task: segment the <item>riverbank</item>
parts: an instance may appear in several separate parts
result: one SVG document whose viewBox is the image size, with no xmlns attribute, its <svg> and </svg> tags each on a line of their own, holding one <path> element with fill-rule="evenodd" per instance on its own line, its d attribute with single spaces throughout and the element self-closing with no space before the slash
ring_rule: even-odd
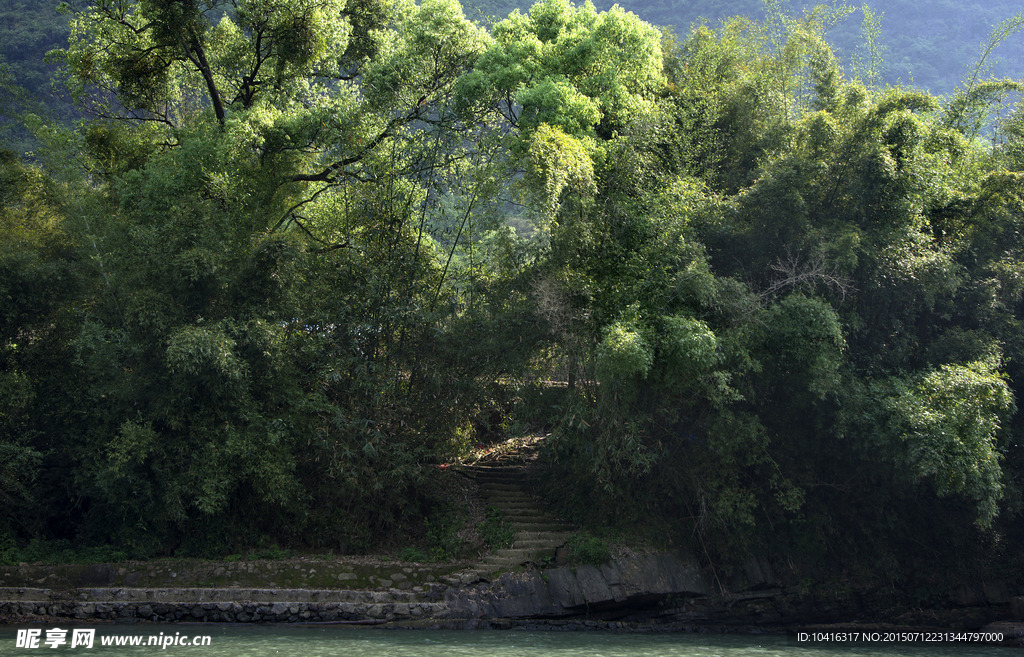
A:
<svg viewBox="0 0 1024 657">
<path fill-rule="evenodd" d="M 676 553 L 619 553 L 605 564 L 519 569 L 490 578 L 465 579 L 474 569 L 468 563 L 420 564 L 366 560 L 307 560 L 233 562 L 177 561 L 53 566 L 24 564 L 0 567 L 0 621 L 8 623 L 256 623 L 372 625 L 393 628 L 472 629 L 519 629 L 781 633 L 811 628 L 835 631 L 999 631 L 1008 645 L 1024 645 L 1024 596 L 1010 596 L 993 584 L 961 592 L 963 605 L 911 606 L 899 592 L 867 588 L 820 588 L 773 586 L 751 565 L 745 588 L 727 592 L 710 584 L 696 562 Z"/>
<path fill-rule="evenodd" d="M 920 576 L 916 592 L 857 579 L 811 582 L 776 573 L 768 559 L 751 556 L 740 567 L 712 572 L 687 553 L 605 544 L 583 561 L 569 547 L 577 530 L 549 512 L 534 495 L 526 474 L 536 458 L 537 436 L 448 471 L 450 495 L 480 524 L 487 509 L 497 510 L 511 542 L 482 551 L 475 558 L 441 563 L 417 563 L 390 557 L 311 557 L 265 560 L 238 557 L 216 561 L 177 559 L 91 564 L 12 564 L 0 566 L 0 622 L 111 623 L 348 624 L 400 628 L 467 629 L 520 629 L 782 633 L 811 628 L 833 631 L 998 631 L 1014 646 L 1024 642 L 1024 595 L 1005 581 L 967 582 L 952 590 Z"/>
</svg>

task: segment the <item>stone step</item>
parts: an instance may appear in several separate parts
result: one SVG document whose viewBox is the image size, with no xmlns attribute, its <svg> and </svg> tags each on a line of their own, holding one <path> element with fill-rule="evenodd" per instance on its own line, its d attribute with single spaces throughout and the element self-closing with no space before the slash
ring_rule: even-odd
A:
<svg viewBox="0 0 1024 657">
<path fill-rule="evenodd" d="M 536 509 L 540 509 L 540 505 L 535 499 L 523 496 L 522 497 L 512 498 L 508 497 L 496 498 L 491 498 L 496 502 L 495 506 L 499 506 L 499 505 L 505 508 L 514 509 L 525 509 L 529 510 Z"/>
<path fill-rule="evenodd" d="M 538 503 L 529 494 L 524 491 L 485 491 L 481 493 L 490 501 L 508 503 L 523 503 L 538 506 Z"/>
<path fill-rule="evenodd" d="M 513 543 L 513 547 L 517 548 L 534 549 L 554 549 L 560 547 L 565 544 L 566 540 L 552 539 L 532 539 L 530 540 L 515 540 Z"/>
<path fill-rule="evenodd" d="M 574 532 L 566 529 L 561 531 L 551 531 L 537 532 L 529 531 L 517 532 L 514 540 L 545 540 L 560 541 L 564 542 L 569 540 L 573 536 Z"/>
<path fill-rule="evenodd" d="M 526 478 L 526 470 L 521 466 L 506 468 L 477 468 L 471 469 L 467 468 L 462 470 L 465 474 L 475 478 L 488 479 L 492 478 L 497 479 L 515 479 L 520 480 Z"/>
<path fill-rule="evenodd" d="M 485 498 L 486 506 L 495 507 L 504 512 L 530 512 L 534 510 L 539 510 L 539 506 L 535 501 L 525 498 L 511 499 L 513 498 Z"/>
<path fill-rule="evenodd" d="M 508 506 L 494 504 L 490 506 L 500 512 L 504 518 L 533 519 L 544 520 L 561 521 L 561 519 L 536 506 L 528 506 L 524 505 Z"/>
<path fill-rule="evenodd" d="M 524 471 L 521 466 L 509 465 L 471 465 L 462 467 L 462 471 L 474 474 L 512 474 L 521 475 Z"/>
<path fill-rule="evenodd" d="M 493 550 L 485 557 L 485 561 L 495 560 L 499 561 L 521 559 L 529 559 L 535 551 L 531 548 L 501 548 Z"/>
<path fill-rule="evenodd" d="M 510 480 L 500 481 L 495 481 L 482 481 L 478 482 L 481 492 L 499 492 L 503 491 L 520 492 L 524 492 L 530 490 L 530 486 L 527 482 Z"/>
<path fill-rule="evenodd" d="M 537 538 L 549 536 L 554 533 L 561 535 L 569 532 L 569 527 L 560 521 L 554 520 L 525 519 L 525 520 L 508 521 L 507 525 L 511 528 L 516 531 L 517 535 L 528 534 L 537 534 Z"/>
<path fill-rule="evenodd" d="M 543 511 L 536 510 L 536 511 L 525 509 L 519 509 L 512 511 L 506 511 L 502 513 L 502 519 L 509 521 L 535 521 L 560 522 L 560 519 Z"/>
<path fill-rule="evenodd" d="M 526 476 L 526 471 L 522 466 L 502 467 L 486 467 L 472 466 L 464 468 L 462 471 L 474 477 L 487 478 L 493 477 L 496 478 L 510 478 L 521 479 Z"/>
<path fill-rule="evenodd" d="M 540 513 L 533 514 L 527 513 L 520 513 L 518 514 L 504 514 L 500 517 L 503 521 L 513 525 L 520 524 L 547 524 L 565 526 L 561 519 Z"/>
<path fill-rule="evenodd" d="M 547 518 L 520 518 L 514 519 L 504 518 L 505 524 L 521 533 L 526 532 L 535 532 L 548 534 L 552 532 L 564 532 L 569 529 L 564 523 L 557 519 Z M 543 527 L 542 529 L 532 528 L 530 527 Z"/>
<path fill-rule="evenodd" d="M 9 602 L 138 603 L 146 602 L 183 603 L 210 603 L 243 601 L 255 603 L 311 603 L 356 602 L 373 604 L 422 602 L 441 595 L 439 590 L 407 591 L 394 590 L 382 591 L 332 589 L 322 590 L 296 589 L 198 588 L 81 588 L 65 590 L 56 590 L 40 588 L 24 588 L 0 587 L 0 601 Z"/>
<path fill-rule="evenodd" d="M 489 489 L 493 488 L 497 489 L 503 487 L 515 487 L 518 489 L 524 489 L 528 488 L 529 484 L 526 479 L 505 478 L 477 477 L 473 479 L 481 489 Z"/>
<path fill-rule="evenodd" d="M 481 487 L 480 491 L 484 496 L 492 498 L 507 498 L 517 500 L 528 500 L 533 501 L 533 495 L 529 493 L 527 488 L 519 486 L 512 487 L 510 484 L 508 487 L 495 488 L 487 487 Z"/>
<path fill-rule="evenodd" d="M 489 481 L 486 483 L 480 483 L 480 489 L 485 492 L 499 492 L 503 491 L 516 492 L 523 492 L 523 485 L 517 482 Z"/>
<path fill-rule="evenodd" d="M 549 522 L 547 523 L 525 522 L 518 523 L 510 523 L 511 527 L 518 532 L 564 532 L 566 528 L 565 524 Z"/>
<path fill-rule="evenodd" d="M 573 528 L 554 515 L 543 509 L 531 493 L 532 485 L 527 476 L 527 467 L 537 456 L 537 445 L 519 447 L 515 452 L 503 454 L 487 462 L 464 467 L 461 471 L 475 480 L 479 487 L 481 497 L 487 505 L 499 509 L 501 521 L 508 524 L 515 532 L 513 547 L 494 550 L 483 557 L 480 563 L 460 573 L 463 580 L 491 579 L 494 574 L 528 563 L 540 563 L 555 556 L 556 550 L 573 535 Z"/>
<path fill-rule="evenodd" d="M 564 522 L 559 518 L 554 517 L 541 513 L 533 513 L 527 510 L 512 510 L 497 508 L 501 513 L 502 520 L 511 524 L 541 524 L 564 525 Z"/>
</svg>

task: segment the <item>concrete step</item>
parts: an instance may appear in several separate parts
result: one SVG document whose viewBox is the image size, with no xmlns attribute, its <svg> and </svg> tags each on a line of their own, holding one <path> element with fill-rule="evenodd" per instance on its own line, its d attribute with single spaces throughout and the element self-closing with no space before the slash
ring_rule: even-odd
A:
<svg viewBox="0 0 1024 657">
<path fill-rule="evenodd" d="M 489 506 L 501 513 L 504 518 L 531 518 L 555 520 L 561 520 L 543 509 L 539 509 L 536 505 L 511 505 L 491 504 Z"/>
<path fill-rule="evenodd" d="M 501 560 L 528 559 L 536 551 L 530 548 L 514 548 L 501 548 L 493 550 L 485 557 L 485 561 L 492 560 Z"/>
<path fill-rule="evenodd" d="M 536 550 L 555 549 L 564 545 L 566 541 L 557 539 L 534 539 L 530 540 L 515 540 L 512 547 Z"/>
<path fill-rule="evenodd" d="M 526 487 L 509 485 L 501 487 L 481 487 L 480 493 L 488 497 L 507 498 L 519 500 L 523 499 L 528 500 L 533 500 L 533 497 Z"/>
<path fill-rule="evenodd" d="M 511 511 L 504 511 L 501 519 L 509 521 L 540 521 L 561 522 L 560 519 L 543 511 L 533 511 L 525 509 Z"/>
<path fill-rule="evenodd" d="M 489 500 L 508 503 L 526 503 L 535 506 L 539 505 L 529 494 L 524 491 L 508 491 L 506 490 L 492 491 L 483 490 L 481 494 Z"/>
<path fill-rule="evenodd" d="M 521 522 L 517 523 L 509 523 L 513 529 L 519 532 L 563 532 L 567 529 L 565 524 L 550 522 L 545 523 L 529 522 Z"/>
<path fill-rule="evenodd" d="M 525 498 L 514 499 L 496 500 L 502 504 L 493 503 L 489 505 L 500 509 L 503 513 L 520 515 L 525 514 L 544 514 L 548 513 L 536 500 Z"/>
<path fill-rule="evenodd" d="M 525 525 L 544 525 L 559 528 L 553 531 L 560 531 L 565 529 L 566 525 L 559 519 L 548 516 L 530 515 L 515 516 L 515 517 L 506 515 L 502 517 L 502 521 L 514 527 Z"/>
<path fill-rule="evenodd" d="M 466 467 L 461 470 L 473 477 L 520 478 L 525 477 L 526 473 L 525 469 L 521 466 L 503 467 L 482 467 L 477 466 L 473 467 Z"/>
<path fill-rule="evenodd" d="M 520 520 L 510 521 L 506 524 L 513 529 L 519 534 L 538 534 L 537 538 L 555 533 L 561 534 L 568 532 L 569 528 L 565 524 L 558 520 L 528 519 L 522 519 Z"/>
<path fill-rule="evenodd" d="M 525 470 L 520 466 L 508 466 L 510 465 L 501 466 L 471 465 L 462 467 L 462 471 L 474 475 L 507 475 L 522 476 Z"/>
<path fill-rule="evenodd" d="M 558 519 L 544 518 L 525 518 L 511 519 L 505 518 L 506 524 L 519 532 L 537 532 L 541 533 L 562 532 L 567 531 L 567 526 Z M 542 529 L 532 528 L 530 527 L 543 527 Z"/>
<path fill-rule="evenodd" d="M 466 468 L 461 471 L 475 478 L 488 479 L 524 479 L 526 475 L 525 469 L 521 467 L 512 467 L 508 468 L 476 468 L 472 469 Z"/>
<path fill-rule="evenodd" d="M 0 602 L 32 602 L 117 603 L 210 603 L 244 601 L 258 603 L 319 603 L 342 602 L 381 603 L 419 602 L 440 594 L 433 590 L 407 591 L 390 590 L 386 591 L 332 589 L 326 590 L 292 589 L 202 588 L 131 588 L 87 587 L 65 590 L 55 590 L 40 588 L 25 588 L 3 587 L 0 591 Z"/>
<path fill-rule="evenodd" d="M 573 536 L 574 532 L 569 530 L 561 531 L 531 532 L 517 532 L 514 540 L 555 540 L 564 542 Z"/>
<path fill-rule="evenodd" d="M 508 477 L 496 478 L 498 477 L 474 477 L 473 479 L 480 487 L 484 489 L 492 487 L 511 486 L 516 486 L 520 488 L 527 488 L 528 484 L 527 480 Z"/>
<path fill-rule="evenodd" d="M 517 492 L 521 491 L 530 490 L 526 482 L 511 480 L 495 481 L 497 480 L 479 481 L 478 483 L 481 491 L 513 491 Z"/>
<path fill-rule="evenodd" d="M 533 510 L 538 509 L 539 505 L 533 500 L 525 497 L 518 498 L 498 497 L 493 497 L 485 496 L 485 502 L 487 506 L 492 506 L 504 511 L 524 511 L 529 512 Z"/>
</svg>

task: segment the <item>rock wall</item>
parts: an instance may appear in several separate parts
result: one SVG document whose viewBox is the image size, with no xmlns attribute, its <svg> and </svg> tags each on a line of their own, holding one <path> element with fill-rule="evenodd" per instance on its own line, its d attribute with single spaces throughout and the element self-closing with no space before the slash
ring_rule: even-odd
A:
<svg viewBox="0 0 1024 657">
<path fill-rule="evenodd" d="M 668 599 L 709 594 L 710 588 L 696 564 L 671 554 L 648 554 L 626 561 L 614 560 L 600 566 L 561 567 L 538 571 L 505 574 L 493 582 L 482 582 L 470 586 L 449 589 L 445 595 L 447 616 L 457 618 L 560 618 L 584 615 L 614 615 L 658 605 Z"/>
<path fill-rule="evenodd" d="M 176 588 L 154 589 L 94 588 L 59 591 L 48 589 L 0 589 L 0 616 L 10 619 L 38 616 L 86 620 L 175 622 L 329 622 L 380 623 L 399 620 L 414 620 L 436 616 L 446 608 L 442 598 L 447 587 L 439 584 L 408 590 L 391 589 L 376 591 L 286 589 L 208 589 Z"/>
<path fill-rule="evenodd" d="M 294 559 L 290 560 L 218 561 L 186 560 L 161 560 L 117 563 L 40 565 L 36 564 L 0 565 L 0 587 L 27 587 L 60 590 L 93 587 L 147 589 L 180 588 L 256 588 L 305 589 L 385 590 L 392 588 L 404 590 L 441 581 L 455 572 L 469 567 L 470 563 L 438 564 L 421 564 L 350 559 Z"/>
</svg>

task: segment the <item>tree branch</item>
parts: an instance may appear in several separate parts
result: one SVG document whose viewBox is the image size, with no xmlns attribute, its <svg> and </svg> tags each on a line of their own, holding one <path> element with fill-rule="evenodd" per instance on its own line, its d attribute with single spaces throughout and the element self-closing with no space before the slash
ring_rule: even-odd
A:
<svg viewBox="0 0 1024 657">
<path fill-rule="evenodd" d="M 214 79 L 212 70 L 206 58 L 204 50 L 197 36 L 193 34 L 188 42 L 183 43 L 186 56 L 199 70 L 205 82 L 219 124 L 224 127 L 226 119 L 226 113 Z"/>
<path fill-rule="evenodd" d="M 290 182 L 336 182 L 342 171 L 345 167 L 360 161 L 386 139 L 394 135 L 393 131 L 397 128 L 419 118 L 423 111 L 423 105 L 416 107 L 405 116 L 392 119 L 382 131 L 355 154 L 351 156 L 335 162 L 316 173 L 310 174 L 299 174 L 286 178 Z"/>
</svg>

